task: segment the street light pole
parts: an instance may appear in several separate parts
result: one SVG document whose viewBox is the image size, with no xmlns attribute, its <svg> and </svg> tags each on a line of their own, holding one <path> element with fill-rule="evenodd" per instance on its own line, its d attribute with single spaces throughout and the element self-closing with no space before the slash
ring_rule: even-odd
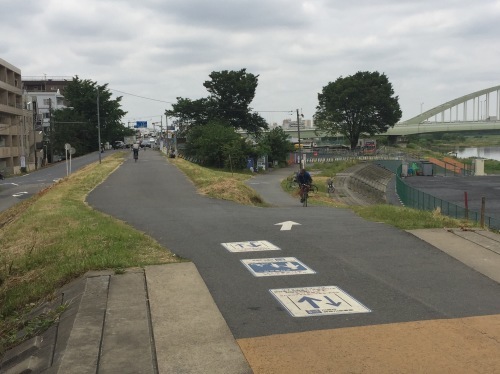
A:
<svg viewBox="0 0 500 374">
<path fill-rule="evenodd" d="M 23 107 L 23 111 L 21 127 L 21 160 L 20 164 L 21 168 L 21 171 L 24 172 L 26 171 L 26 164 L 25 135 L 25 124 L 26 112 L 26 108 Z"/>
</svg>

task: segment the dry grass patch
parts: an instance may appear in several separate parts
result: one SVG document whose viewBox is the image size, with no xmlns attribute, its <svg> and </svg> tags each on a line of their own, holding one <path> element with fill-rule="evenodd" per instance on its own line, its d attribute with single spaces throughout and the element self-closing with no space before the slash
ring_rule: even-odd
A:
<svg viewBox="0 0 500 374">
<path fill-rule="evenodd" d="M 244 184 L 245 181 L 251 178 L 251 175 L 246 173 L 230 172 L 205 168 L 180 158 L 170 159 L 179 169 L 185 173 L 198 189 L 199 193 L 214 198 L 232 201 L 245 205 L 256 206 L 267 206 L 255 191 Z"/>
</svg>

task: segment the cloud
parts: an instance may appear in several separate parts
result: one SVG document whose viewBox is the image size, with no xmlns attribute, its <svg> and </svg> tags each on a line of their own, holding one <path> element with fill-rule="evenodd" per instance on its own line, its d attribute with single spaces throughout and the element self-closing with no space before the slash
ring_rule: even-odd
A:
<svg viewBox="0 0 500 374">
<path fill-rule="evenodd" d="M 196 99 L 207 96 L 203 83 L 212 71 L 247 69 L 251 73 L 259 75 L 259 86 L 252 107 L 258 110 L 284 112 L 265 116 L 279 122 L 288 116 L 286 110 L 303 109 L 305 116 L 311 119 L 317 104 L 317 95 L 330 81 L 362 71 L 379 71 L 387 75 L 400 99 L 404 120 L 420 113 L 422 101 L 426 110 L 468 93 L 499 84 L 497 69 L 500 53 L 496 39 L 500 33 L 500 3 L 496 0 L 484 0 L 478 3 L 462 0 L 431 1 L 389 0 L 353 0 L 348 2 L 336 0 L 154 0 L 133 1 L 129 0 L 44 1 L 24 0 L 16 2 L 4 2 L 0 16 L 0 33 L 7 36 L 0 43 L 0 57 L 21 69 L 24 76 L 79 76 L 131 94 L 172 102 L 179 96 Z M 132 117 L 162 115 L 168 104 L 121 94 L 125 111 Z"/>
</svg>

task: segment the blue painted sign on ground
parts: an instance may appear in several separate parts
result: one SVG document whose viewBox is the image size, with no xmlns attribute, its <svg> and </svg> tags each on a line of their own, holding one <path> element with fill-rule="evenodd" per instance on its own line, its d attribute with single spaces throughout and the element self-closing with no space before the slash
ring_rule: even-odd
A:
<svg viewBox="0 0 500 374">
<path fill-rule="evenodd" d="M 255 277 L 273 276 L 288 275 L 311 274 L 315 274 L 315 271 L 311 269 L 294 257 L 285 257 L 281 258 L 274 258 L 252 259 L 240 260 L 250 271 Z"/>
</svg>

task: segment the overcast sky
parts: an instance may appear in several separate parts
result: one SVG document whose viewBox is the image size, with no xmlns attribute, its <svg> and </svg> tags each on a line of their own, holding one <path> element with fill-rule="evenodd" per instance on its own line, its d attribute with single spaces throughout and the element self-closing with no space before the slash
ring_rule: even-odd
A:
<svg viewBox="0 0 500 374">
<path fill-rule="evenodd" d="M 209 95 L 203 85 L 212 71 L 246 69 L 260 78 L 252 108 L 269 121 L 278 122 L 293 117 L 284 111 L 301 109 L 305 118 L 312 118 L 318 104 L 317 95 L 328 83 L 360 71 L 376 71 L 386 74 L 399 98 L 404 120 L 458 97 L 500 84 L 500 0 L 308 0 L 43 0 L 0 0 L 0 57 L 20 69 L 23 76 L 76 76 L 105 84 L 118 95 L 123 96 L 123 109 L 128 112 L 125 121 L 147 120 L 149 124 L 160 121 L 160 117 L 178 97 L 198 99 Z M 129 94 L 157 100 L 146 100 Z"/>
</svg>

